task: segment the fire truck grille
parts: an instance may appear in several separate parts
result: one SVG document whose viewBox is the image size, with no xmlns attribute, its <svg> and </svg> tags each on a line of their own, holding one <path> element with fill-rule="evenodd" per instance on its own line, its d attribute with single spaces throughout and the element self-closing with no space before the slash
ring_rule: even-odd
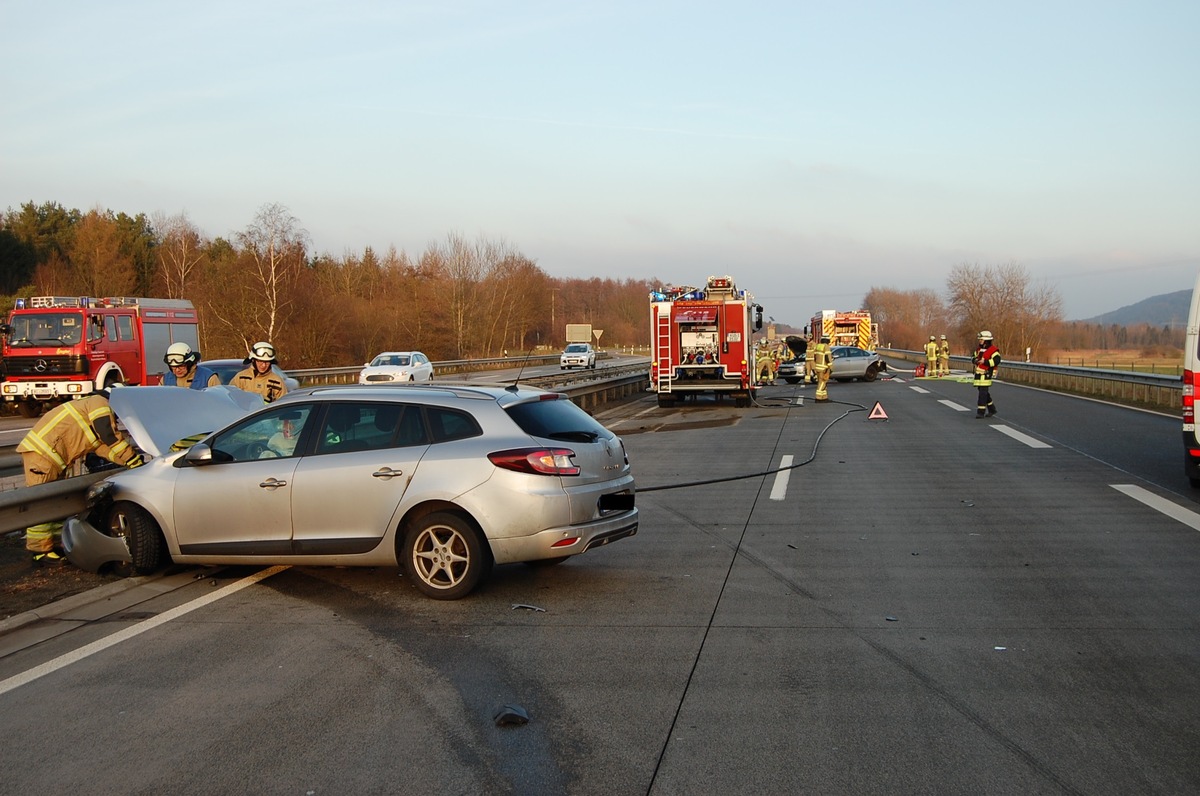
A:
<svg viewBox="0 0 1200 796">
<path fill-rule="evenodd" d="M 11 356 L 4 360 L 5 371 L 9 377 L 44 377 L 80 374 L 87 373 L 86 365 L 82 357 L 71 356 L 15 357 Z"/>
</svg>

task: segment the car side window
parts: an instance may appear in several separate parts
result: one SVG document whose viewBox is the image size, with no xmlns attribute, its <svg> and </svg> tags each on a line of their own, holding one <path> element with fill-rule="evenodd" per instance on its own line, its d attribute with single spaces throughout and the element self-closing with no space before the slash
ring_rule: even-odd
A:
<svg viewBox="0 0 1200 796">
<path fill-rule="evenodd" d="M 482 431 L 477 422 L 472 416 L 464 412 L 438 407 L 427 407 L 426 412 L 429 428 L 434 442 L 444 442 L 481 435 Z"/>
<path fill-rule="evenodd" d="M 236 462 L 270 458 L 285 458 L 297 455 L 300 440 L 311 415 L 311 405 L 289 405 L 276 408 L 259 414 L 215 436 L 210 444 L 215 462 Z"/>
<path fill-rule="evenodd" d="M 334 403 L 328 408 L 317 440 L 315 454 L 329 454 L 383 449 L 427 444 L 428 438 L 420 406 L 374 402 Z"/>
</svg>

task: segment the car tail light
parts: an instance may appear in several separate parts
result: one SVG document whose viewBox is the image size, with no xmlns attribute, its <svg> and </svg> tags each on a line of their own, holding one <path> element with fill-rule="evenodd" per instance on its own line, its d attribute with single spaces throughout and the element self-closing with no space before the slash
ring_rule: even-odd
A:
<svg viewBox="0 0 1200 796">
<path fill-rule="evenodd" d="M 580 474 L 580 468 L 572 461 L 575 454 L 571 449 L 523 448 L 491 453 L 487 457 L 497 467 L 518 472 L 558 476 L 575 476 Z"/>
<path fill-rule="evenodd" d="M 1195 384 L 1197 373 L 1185 369 L 1183 379 L 1182 396 L 1183 424 L 1194 424 L 1195 420 L 1195 410 L 1194 406 L 1195 398 Z"/>
</svg>

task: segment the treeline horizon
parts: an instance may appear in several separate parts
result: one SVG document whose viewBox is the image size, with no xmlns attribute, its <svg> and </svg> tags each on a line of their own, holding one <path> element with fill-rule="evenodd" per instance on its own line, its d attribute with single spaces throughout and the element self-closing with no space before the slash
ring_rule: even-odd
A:
<svg viewBox="0 0 1200 796">
<path fill-rule="evenodd" d="M 659 279 L 554 278 L 507 241 L 449 234 L 414 255 L 399 250 L 348 252 L 339 256 L 313 252 L 308 233 L 284 205 L 264 204 L 246 228 L 224 237 L 208 237 L 183 213 L 175 215 L 68 209 L 56 202 L 30 202 L 0 215 L 0 309 L 10 310 L 17 298 L 35 295 L 72 296 L 134 296 L 189 299 L 199 310 L 201 351 L 206 358 L 241 357 L 260 339 L 275 343 L 283 367 L 294 369 L 359 365 L 383 350 L 421 350 L 435 360 L 489 357 L 564 346 L 566 324 L 587 323 L 603 333 L 596 343 L 602 348 L 646 347 L 649 342 L 649 293 L 663 284 Z M 969 347 L 978 328 L 990 328 L 1009 350 L 1150 349 L 1182 346 L 1183 331 L 1145 324 L 1123 326 L 1061 321 L 1061 301 L 1053 290 L 1035 284 L 1020 265 L 957 265 L 950 271 L 945 300 L 933 289 L 906 291 L 872 287 L 858 309 L 870 309 L 881 326 L 881 341 L 898 348 L 919 349 L 930 334 L 944 334 Z M 802 325 L 776 324 L 783 329 L 802 331 Z"/>
</svg>

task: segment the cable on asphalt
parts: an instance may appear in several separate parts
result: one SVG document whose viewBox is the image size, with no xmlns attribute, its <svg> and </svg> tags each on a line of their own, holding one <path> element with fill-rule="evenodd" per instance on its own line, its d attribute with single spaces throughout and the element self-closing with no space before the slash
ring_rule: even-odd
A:
<svg viewBox="0 0 1200 796">
<path fill-rule="evenodd" d="M 668 484 L 636 488 L 638 494 L 722 483 L 767 476 L 786 471 L 794 470 L 812 463 L 815 459 L 821 442 L 825 434 L 836 424 L 851 414 L 862 411 L 867 411 L 868 408 L 859 404 L 831 399 L 828 403 L 833 403 L 853 407 L 827 424 L 817 437 L 812 450 L 808 458 L 802 462 L 783 467 L 757 472 L 738 475 L 673 484 Z M 791 407 L 796 405 L 788 404 L 781 406 Z"/>
</svg>

